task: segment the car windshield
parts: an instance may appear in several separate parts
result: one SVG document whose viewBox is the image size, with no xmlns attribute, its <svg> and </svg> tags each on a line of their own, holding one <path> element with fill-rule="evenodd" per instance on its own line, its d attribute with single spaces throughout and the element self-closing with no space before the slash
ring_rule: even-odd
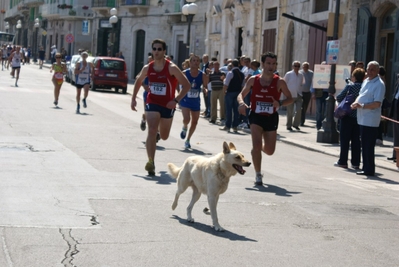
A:
<svg viewBox="0 0 399 267">
<path fill-rule="evenodd" d="M 80 58 L 80 56 L 74 57 L 76 56 L 72 57 L 72 59 L 71 63 L 73 64 L 77 62 Z"/>
<path fill-rule="evenodd" d="M 102 60 L 101 62 L 100 69 L 109 70 L 124 70 L 124 63 L 123 61 L 113 60 Z"/>
</svg>

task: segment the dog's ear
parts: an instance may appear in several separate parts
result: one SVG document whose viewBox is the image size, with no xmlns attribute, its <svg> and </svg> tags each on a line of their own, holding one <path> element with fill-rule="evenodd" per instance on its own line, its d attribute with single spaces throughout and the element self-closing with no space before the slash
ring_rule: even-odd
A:
<svg viewBox="0 0 399 267">
<path fill-rule="evenodd" d="M 236 149 L 235 145 L 231 142 L 229 144 L 229 148 L 232 150 L 236 150 Z"/>
<path fill-rule="evenodd" d="M 227 143 L 225 141 L 223 144 L 223 153 L 225 154 L 229 154 L 230 153 L 230 149 Z"/>
</svg>

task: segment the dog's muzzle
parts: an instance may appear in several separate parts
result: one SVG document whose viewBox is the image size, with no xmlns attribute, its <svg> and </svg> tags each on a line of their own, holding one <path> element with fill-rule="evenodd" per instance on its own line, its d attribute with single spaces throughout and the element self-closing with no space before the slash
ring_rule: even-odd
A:
<svg viewBox="0 0 399 267">
<path fill-rule="evenodd" d="M 242 166 L 235 164 L 233 164 L 233 166 L 237 171 L 239 173 L 242 175 L 245 174 L 246 171 L 244 170 Z M 247 167 L 251 165 L 251 164 L 249 161 L 247 164 L 246 162 L 244 166 Z"/>
</svg>

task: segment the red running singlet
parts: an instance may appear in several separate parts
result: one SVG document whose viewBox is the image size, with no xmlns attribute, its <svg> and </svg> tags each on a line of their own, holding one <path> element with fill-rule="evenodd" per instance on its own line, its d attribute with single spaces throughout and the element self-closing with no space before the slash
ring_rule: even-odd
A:
<svg viewBox="0 0 399 267">
<path fill-rule="evenodd" d="M 278 90 L 277 85 L 280 77 L 274 74 L 271 84 L 267 87 L 263 87 L 260 82 L 260 78 L 261 74 L 255 76 L 254 83 L 252 87 L 251 100 L 251 111 L 259 115 L 269 116 L 277 111 L 277 109 L 273 107 L 273 101 L 272 96 L 276 101 L 280 101 L 281 92 Z"/>
<path fill-rule="evenodd" d="M 166 60 L 164 67 L 161 72 L 156 72 L 153 67 L 154 62 L 149 63 L 149 68 L 147 74 L 148 79 L 148 83 L 150 90 L 147 97 L 147 104 L 156 104 L 163 107 L 166 107 L 167 103 L 175 98 L 175 91 L 177 84 L 177 80 L 174 76 L 170 75 L 169 70 L 170 61 Z"/>
</svg>

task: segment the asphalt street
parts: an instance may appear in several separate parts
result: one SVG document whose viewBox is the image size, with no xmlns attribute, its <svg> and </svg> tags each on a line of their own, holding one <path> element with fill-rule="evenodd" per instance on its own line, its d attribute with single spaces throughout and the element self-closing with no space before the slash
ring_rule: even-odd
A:
<svg viewBox="0 0 399 267">
<path fill-rule="evenodd" d="M 12 267 L 27 266 L 225 266 L 399 266 L 399 226 L 399 178 L 395 164 L 385 159 L 392 154 L 391 139 L 384 140 L 384 146 L 376 147 L 377 173 L 375 177 L 356 176 L 354 169 L 343 169 L 332 166 L 337 159 L 338 144 L 317 144 L 314 122 L 311 117 L 299 133 L 285 130 L 285 114 L 280 115 L 279 136 L 276 152 L 273 156 L 263 156 L 264 187 L 253 186 L 255 174 L 251 165 L 243 176 L 238 175 L 232 178 L 227 192 L 220 196 L 218 210 L 220 223 L 226 232 L 215 232 L 211 227 L 211 217 L 201 212 L 207 205 L 206 196 L 202 196 L 193 209 L 194 224 L 186 222 L 186 209 L 191 197 L 191 189 L 181 196 L 178 207 L 173 212 L 171 208 L 177 184 L 167 173 L 166 163 L 171 162 L 181 166 L 186 157 L 193 155 L 211 156 L 222 151 L 222 141 L 232 142 L 250 160 L 251 141 L 248 133 L 241 131 L 237 134 L 226 133 L 202 117 L 192 140 L 192 150 L 185 150 L 179 135 L 182 123 L 181 113 L 177 110 L 169 139 L 157 144 L 155 177 L 149 177 L 144 169 L 146 160 L 145 141 L 146 133 L 139 129 L 143 104 L 139 101 L 139 113 L 130 110 L 130 95 L 117 94 L 110 91 L 89 92 L 87 109 L 81 109 L 82 114 L 75 114 L 75 88 L 67 83 L 63 85 L 58 107 L 54 107 L 51 75 L 48 69 L 39 70 L 36 65 L 24 65 L 17 88 L 7 71 L 0 72 L 0 266 Z"/>
</svg>

